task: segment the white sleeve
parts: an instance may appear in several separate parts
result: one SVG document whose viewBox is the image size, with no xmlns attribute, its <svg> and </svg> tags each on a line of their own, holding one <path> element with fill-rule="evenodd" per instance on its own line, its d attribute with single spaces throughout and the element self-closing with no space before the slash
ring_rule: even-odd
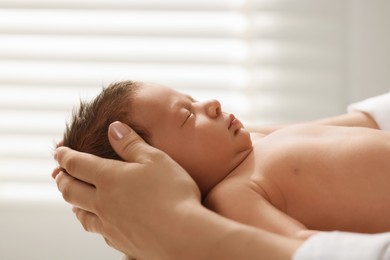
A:
<svg viewBox="0 0 390 260">
<path fill-rule="evenodd" d="M 348 106 L 348 112 L 359 111 L 365 112 L 369 114 L 377 123 L 379 127 L 383 130 L 390 131 L 390 93 L 389 93 L 374 97 L 352 104 Z"/>
<path fill-rule="evenodd" d="M 322 232 L 314 235 L 304 242 L 304 243 L 293 256 L 292 260 L 344 260 L 348 259 L 361 260 L 390 260 L 390 232 L 372 235 L 368 234 L 364 234 L 333 231 L 335 232 Z"/>
</svg>

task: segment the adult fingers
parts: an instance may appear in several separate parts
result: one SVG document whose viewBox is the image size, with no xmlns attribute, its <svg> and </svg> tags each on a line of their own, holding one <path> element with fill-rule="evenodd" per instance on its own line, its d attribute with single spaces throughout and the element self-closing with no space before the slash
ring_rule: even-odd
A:
<svg viewBox="0 0 390 260">
<path fill-rule="evenodd" d="M 64 200 L 75 206 L 91 211 L 95 210 L 94 204 L 95 192 L 95 188 L 92 186 L 82 181 L 78 180 L 74 178 L 68 174 L 61 171 L 57 174 L 55 179 L 59 190 L 62 194 Z"/>
<path fill-rule="evenodd" d="M 117 154 L 121 156 L 125 161 L 130 162 L 142 163 L 150 161 L 150 157 L 159 153 L 163 154 L 162 152 L 156 149 L 149 145 L 134 131 L 128 126 L 120 122 L 116 121 L 109 126 L 109 134 L 108 134 L 111 145 Z"/>
<path fill-rule="evenodd" d="M 56 147 L 58 147 L 63 146 L 64 143 L 62 139 L 61 141 L 57 142 Z"/>
<path fill-rule="evenodd" d="M 56 177 L 61 171 L 62 170 L 60 166 L 58 166 L 52 171 L 51 175 L 54 180 Z"/>
<path fill-rule="evenodd" d="M 109 169 L 106 168 L 113 163 L 112 160 L 106 159 L 101 158 L 91 154 L 79 152 L 63 146 L 56 149 L 55 158 L 63 169 L 65 169 L 68 174 L 76 178 L 92 185 L 96 185 L 97 179 L 100 177 L 101 173 L 109 172 Z M 53 173 L 55 174 L 56 170 Z"/>
<path fill-rule="evenodd" d="M 98 216 L 88 211 L 81 209 L 82 208 L 73 207 L 73 211 L 81 224 L 86 231 L 99 234 L 104 235 L 103 225 L 101 221 Z"/>
<path fill-rule="evenodd" d="M 115 245 L 109 238 L 110 235 L 105 232 L 103 223 L 100 218 L 96 215 L 88 211 L 81 209 L 82 208 L 73 207 L 73 209 L 72 209 L 76 216 L 79 221 L 83 227 L 85 231 L 95 233 L 102 235 L 105 241 L 109 246 L 118 250 L 121 250 L 121 248 L 115 246 Z M 135 258 L 129 257 L 128 258 L 124 258 L 122 259 L 131 260 L 135 260 Z"/>
</svg>

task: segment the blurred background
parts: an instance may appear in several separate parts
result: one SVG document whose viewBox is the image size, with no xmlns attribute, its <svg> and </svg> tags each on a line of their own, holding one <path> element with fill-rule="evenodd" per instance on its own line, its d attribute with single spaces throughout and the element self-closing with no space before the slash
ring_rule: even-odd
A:
<svg viewBox="0 0 390 260">
<path fill-rule="evenodd" d="M 220 100 L 223 110 L 232 112 L 245 123 L 268 124 L 309 120 L 344 113 L 347 104 L 388 91 L 390 79 L 390 1 L 380 0 L 164 0 L 0 0 L 0 259 L 61 259 L 120 259 L 121 254 L 108 247 L 99 236 L 86 233 L 72 215 L 71 209 L 61 198 L 50 175 L 53 166 L 52 152 L 55 142 L 61 140 L 65 122 L 80 98 L 89 99 L 101 91 L 102 87 L 114 81 L 131 79 L 161 83 L 191 94 L 198 100 L 214 98 Z"/>
</svg>

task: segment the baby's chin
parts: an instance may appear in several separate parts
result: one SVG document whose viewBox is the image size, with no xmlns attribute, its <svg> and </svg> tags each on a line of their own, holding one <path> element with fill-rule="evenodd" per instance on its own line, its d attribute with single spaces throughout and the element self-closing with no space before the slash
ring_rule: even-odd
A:
<svg viewBox="0 0 390 260">
<path fill-rule="evenodd" d="M 251 143 L 252 148 L 254 144 L 255 144 L 267 135 L 264 134 L 251 132 L 249 134 L 250 141 Z"/>
<path fill-rule="evenodd" d="M 237 138 L 239 134 L 240 141 L 239 139 L 240 146 L 239 144 L 239 147 L 238 152 L 243 152 L 249 150 L 251 150 L 253 146 L 253 140 L 252 135 L 247 129 L 243 128 L 241 128 L 237 134 Z"/>
</svg>

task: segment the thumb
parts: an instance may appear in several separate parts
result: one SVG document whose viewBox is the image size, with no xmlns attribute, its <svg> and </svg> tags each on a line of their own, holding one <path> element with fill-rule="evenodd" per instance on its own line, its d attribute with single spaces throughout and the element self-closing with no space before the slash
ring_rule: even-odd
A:
<svg viewBox="0 0 390 260">
<path fill-rule="evenodd" d="M 111 145 L 114 150 L 120 157 L 126 161 L 131 162 L 136 162 L 140 163 L 145 162 L 145 159 L 156 149 L 149 145 L 133 130 L 127 125 L 118 121 L 111 123 L 108 132 L 109 132 L 108 137 Z"/>
</svg>

